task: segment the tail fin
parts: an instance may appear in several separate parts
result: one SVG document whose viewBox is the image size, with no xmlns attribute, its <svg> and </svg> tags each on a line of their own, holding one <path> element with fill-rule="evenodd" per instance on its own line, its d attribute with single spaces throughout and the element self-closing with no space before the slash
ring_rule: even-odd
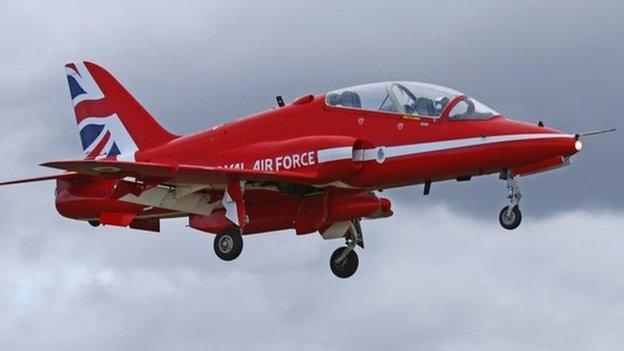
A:
<svg viewBox="0 0 624 351">
<path fill-rule="evenodd" d="M 83 149 L 87 159 L 104 158 L 113 158 L 134 159 L 135 151 L 157 147 L 177 137 L 164 129 L 116 79 L 102 67 L 89 62 L 67 63 L 66 70 L 70 93 L 78 126 Z"/>
</svg>

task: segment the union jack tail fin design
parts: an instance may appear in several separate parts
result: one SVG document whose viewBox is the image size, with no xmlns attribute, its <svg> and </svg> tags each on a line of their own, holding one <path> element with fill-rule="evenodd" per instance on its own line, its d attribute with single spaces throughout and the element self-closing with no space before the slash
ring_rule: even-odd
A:
<svg viewBox="0 0 624 351">
<path fill-rule="evenodd" d="M 83 149 L 87 159 L 97 159 L 108 158 L 134 160 L 135 151 L 153 148 L 166 143 L 177 137 L 165 130 L 113 76 L 103 68 L 90 62 L 70 63 L 65 66 L 69 88 Z"/>
</svg>

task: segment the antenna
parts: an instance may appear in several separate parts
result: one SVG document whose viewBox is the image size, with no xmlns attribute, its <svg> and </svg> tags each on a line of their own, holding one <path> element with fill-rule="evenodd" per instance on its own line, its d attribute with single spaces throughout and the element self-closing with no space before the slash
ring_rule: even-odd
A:
<svg viewBox="0 0 624 351">
<path fill-rule="evenodd" d="M 581 133 L 576 134 L 576 138 L 578 139 L 580 137 L 590 136 L 602 134 L 606 133 L 613 132 L 617 131 L 617 128 L 611 128 L 609 129 L 592 131 Z"/>
<path fill-rule="evenodd" d="M 285 103 L 282 96 L 281 95 L 277 95 L 279 96 L 276 96 L 277 103 L 279 107 L 284 107 L 285 105 Z"/>
</svg>

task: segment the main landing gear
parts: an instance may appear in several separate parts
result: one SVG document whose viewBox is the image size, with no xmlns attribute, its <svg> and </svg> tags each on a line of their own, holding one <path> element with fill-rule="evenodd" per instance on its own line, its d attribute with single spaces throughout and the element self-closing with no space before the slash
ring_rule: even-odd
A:
<svg viewBox="0 0 624 351">
<path fill-rule="evenodd" d="M 349 223 L 349 227 L 346 234 L 346 245 L 335 250 L 331 256 L 330 261 L 330 268 L 335 275 L 340 278 L 346 278 L 350 277 L 356 272 L 359 262 L 358 256 L 355 250 L 356 246 L 364 247 L 362 232 L 359 220 L 354 220 Z M 216 255 L 221 259 L 225 261 L 231 261 L 237 258 L 241 254 L 243 247 L 243 240 L 241 230 L 237 228 L 223 231 L 215 236 L 213 245 Z"/>
<path fill-rule="evenodd" d="M 356 271 L 358 267 L 359 261 L 357 253 L 354 250 L 356 245 L 363 248 L 363 238 L 359 220 L 353 220 L 350 224 L 347 237 L 346 238 L 346 246 L 336 249 L 331 256 L 330 261 L 330 268 L 335 275 L 340 278 L 347 278 L 353 275 Z"/>
<path fill-rule="evenodd" d="M 230 229 L 217 234 L 214 240 L 214 249 L 217 256 L 223 260 L 228 261 L 234 260 L 241 254 L 243 247 L 243 240 L 240 229 Z"/>
<path fill-rule="evenodd" d="M 519 208 L 519 203 L 522 196 L 518 185 L 517 178 L 510 174 L 507 170 L 504 175 L 504 179 L 506 179 L 509 192 L 508 198 L 510 203 L 502 209 L 499 215 L 499 221 L 502 227 L 508 230 L 516 229 L 520 224 L 522 220 L 522 214 Z"/>
</svg>

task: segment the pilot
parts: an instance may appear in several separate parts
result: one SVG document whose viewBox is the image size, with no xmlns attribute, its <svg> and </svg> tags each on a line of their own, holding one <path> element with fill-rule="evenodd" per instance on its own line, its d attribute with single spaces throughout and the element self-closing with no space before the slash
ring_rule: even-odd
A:
<svg viewBox="0 0 624 351">
<path fill-rule="evenodd" d="M 423 97 L 417 99 L 414 105 L 417 114 L 423 116 L 435 116 L 435 114 L 434 101 L 430 99 Z"/>
<path fill-rule="evenodd" d="M 434 106 L 436 114 L 437 115 L 439 116 L 442 112 L 448 103 L 449 102 L 449 98 L 444 96 L 440 97 L 439 97 L 434 100 Z"/>
<path fill-rule="evenodd" d="M 341 105 L 340 100 L 340 95 L 335 93 L 329 93 L 326 99 L 328 104 L 332 106 L 339 106 Z"/>
</svg>

